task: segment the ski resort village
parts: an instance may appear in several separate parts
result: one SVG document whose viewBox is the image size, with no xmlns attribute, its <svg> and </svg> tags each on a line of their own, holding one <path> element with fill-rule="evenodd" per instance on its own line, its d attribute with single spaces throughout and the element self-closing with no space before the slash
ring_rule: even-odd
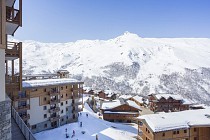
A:
<svg viewBox="0 0 210 140">
<path fill-rule="evenodd" d="M 75 27 L 69 26 L 63 28 L 64 20 L 71 19 L 69 24 L 75 20 L 82 20 L 78 18 L 73 19 L 68 17 L 68 14 L 79 14 L 65 10 L 70 10 L 69 5 L 73 5 L 80 9 L 79 2 L 68 1 L 58 2 L 47 1 L 0 0 L 0 140 L 210 140 L 210 38 L 145 38 L 127 31 L 123 34 L 112 39 L 104 40 L 80 40 L 64 43 L 46 43 L 25 39 L 16 39 L 23 34 L 29 35 L 34 33 L 40 36 L 41 32 L 36 32 L 36 26 L 41 28 L 41 22 L 37 21 L 33 21 L 34 12 L 30 6 L 30 3 L 38 3 L 36 12 L 45 10 L 43 14 L 55 13 L 54 17 L 45 15 L 45 23 L 47 21 L 46 17 L 53 18 L 53 22 L 48 23 L 49 26 L 42 32 L 48 32 L 47 28 L 53 25 L 54 31 L 50 31 L 49 35 L 56 34 L 56 30 L 73 30 L 79 27 L 87 21 L 82 21 Z M 27 33 L 29 25 L 33 25 L 33 32 Z M 58 17 L 59 13 L 64 14 L 62 18 Z M 68 7 L 61 3 L 69 3 Z M 49 7 L 56 9 L 52 12 Z M 82 32 L 88 32 L 89 30 L 82 30 Z M 85 6 L 83 9 L 94 5 Z M 82 12 L 90 12 L 90 9 Z M 96 7 L 91 10 L 98 10 Z M 17 32 L 22 29 L 24 32 Z M 42 35 L 40 39 L 45 39 Z M 111 21 L 118 18 L 114 17 Z M 93 14 L 99 14 L 99 11 Z M 24 18 L 30 18 L 25 21 Z M 57 25 L 57 19 L 60 25 Z"/>
</svg>

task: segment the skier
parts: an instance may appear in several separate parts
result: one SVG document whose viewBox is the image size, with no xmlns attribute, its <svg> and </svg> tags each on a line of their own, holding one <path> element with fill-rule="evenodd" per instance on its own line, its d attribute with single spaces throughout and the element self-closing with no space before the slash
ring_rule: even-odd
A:
<svg viewBox="0 0 210 140">
<path fill-rule="evenodd" d="M 80 122 L 80 127 L 82 127 L 82 122 Z"/>
<path fill-rule="evenodd" d="M 88 119 L 88 114 L 86 112 L 86 116 Z"/>
</svg>

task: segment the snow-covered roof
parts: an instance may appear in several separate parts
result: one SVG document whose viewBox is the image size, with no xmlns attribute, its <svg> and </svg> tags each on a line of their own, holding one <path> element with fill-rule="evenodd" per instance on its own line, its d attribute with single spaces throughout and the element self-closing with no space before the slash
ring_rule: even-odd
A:
<svg viewBox="0 0 210 140">
<path fill-rule="evenodd" d="M 39 87 L 44 86 L 58 85 L 69 84 L 73 84 L 84 83 L 79 81 L 78 81 L 74 79 L 64 78 L 60 78 L 62 79 L 48 79 L 36 80 L 22 81 L 22 87 L 25 88 Z"/>
<path fill-rule="evenodd" d="M 183 97 L 181 95 L 175 94 L 167 94 L 163 93 L 165 94 L 153 94 L 153 96 L 157 98 L 159 100 L 162 98 L 169 99 L 170 97 L 176 100 L 183 100 Z"/>
<path fill-rule="evenodd" d="M 132 98 L 140 103 L 145 103 L 143 101 L 143 97 L 136 95 L 137 96 L 133 96 Z"/>
<path fill-rule="evenodd" d="M 141 110 L 140 106 L 135 103 L 134 101 L 128 100 L 126 102 L 128 105 L 140 110 Z"/>
<path fill-rule="evenodd" d="M 153 132 L 157 132 L 170 130 L 179 129 L 189 128 L 191 126 L 210 126 L 210 109 L 200 109 L 196 110 L 189 110 L 178 112 L 162 113 L 158 114 L 154 114 L 139 116 L 138 119 L 142 119 L 145 120 L 148 125 L 152 130 Z"/>
<path fill-rule="evenodd" d="M 121 104 L 120 100 L 113 100 L 115 101 L 108 102 L 104 102 L 102 105 L 101 109 L 111 109 L 121 105 Z"/>
<path fill-rule="evenodd" d="M 209 109 L 208 108 L 210 109 L 210 107 L 204 104 L 193 104 L 195 105 L 191 105 L 191 107 L 198 107 L 196 108 L 201 107 L 205 109 Z"/>
<path fill-rule="evenodd" d="M 188 99 L 183 99 L 182 102 L 182 104 L 186 105 L 190 105 L 194 104 L 194 102 Z"/>
<path fill-rule="evenodd" d="M 126 104 L 140 110 L 142 109 L 133 101 L 129 100 L 128 99 L 125 103 L 124 100 L 113 100 L 115 101 L 108 102 L 104 102 L 102 105 L 101 109 L 111 109 L 121 105 Z"/>
<path fill-rule="evenodd" d="M 140 114 L 137 112 L 120 112 L 108 111 L 104 111 L 104 114 Z"/>
<path fill-rule="evenodd" d="M 133 96 L 129 95 L 121 95 L 119 98 L 126 99 L 124 100 L 129 99 Z"/>
</svg>

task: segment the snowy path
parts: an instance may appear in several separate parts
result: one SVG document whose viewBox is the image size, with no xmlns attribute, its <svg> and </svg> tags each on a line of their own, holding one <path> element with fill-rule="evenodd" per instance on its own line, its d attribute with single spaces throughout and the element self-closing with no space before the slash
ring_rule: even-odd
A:
<svg viewBox="0 0 210 140">
<path fill-rule="evenodd" d="M 75 136 L 72 138 L 67 138 L 70 140 L 95 140 L 96 135 L 98 135 L 98 139 L 101 140 L 136 140 L 133 137 L 137 135 L 137 125 L 132 126 L 130 125 L 126 125 L 118 123 L 113 123 L 98 119 L 97 114 L 94 113 L 86 103 L 85 106 L 84 110 L 79 118 L 79 121 L 75 123 L 65 125 L 58 128 L 42 132 L 35 134 L 35 137 L 39 140 L 66 140 L 65 135 L 66 134 L 65 129 L 69 129 L 67 131 L 70 137 L 71 137 L 73 130 L 75 130 Z M 82 127 L 78 126 L 81 121 L 82 123 Z M 80 133 L 85 130 L 85 134 Z M 88 114 L 88 117 L 86 117 L 86 114 Z"/>
</svg>

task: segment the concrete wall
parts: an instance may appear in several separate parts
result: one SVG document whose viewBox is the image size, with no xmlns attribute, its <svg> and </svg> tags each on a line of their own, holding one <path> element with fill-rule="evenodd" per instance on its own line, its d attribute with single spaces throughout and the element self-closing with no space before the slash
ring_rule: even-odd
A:
<svg viewBox="0 0 210 140">
<path fill-rule="evenodd" d="M 11 138 L 11 101 L 9 100 L 4 101 L 0 102 L 0 140 L 10 140 Z"/>
<path fill-rule="evenodd" d="M 0 49 L 0 102 L 5 100 L 5 50 L 4 49 Z"/>
<path fill-rule="evenodd" d="M 28 110 L 28 112 L 30 115 L 29 124 L 32 125 L 39 124 L 37 123 L 48 121 L 49 119 L 50 113 L 49 115 L 48 111 L 50 107 L 50 105 L 46 105 L 40 106 L 39 103 L 39 97 L 35 97 L 37 98 L 30 98 L 30 110 Z M 45 106 L 47 106 L 47 109 L 45 110 L 42 108 Z M 47 114 L 47 118 L 44 118 L 44 114 Z"/>
</svg>

